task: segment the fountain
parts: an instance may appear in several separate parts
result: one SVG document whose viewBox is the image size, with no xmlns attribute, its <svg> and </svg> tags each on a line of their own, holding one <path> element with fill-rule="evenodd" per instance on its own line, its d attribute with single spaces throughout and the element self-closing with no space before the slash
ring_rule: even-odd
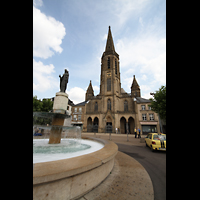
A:
<svg viewBox="0 0 200 200">
<path fill-rule="evenodd" d="M 110 173 L 114 165 L 114 158 L 117 153 L 118 149 L 117 145 L 110 141 L 94 138 L 86 138 L 81 137 L 81 131 L 80 127 L 67 126 L 63 126 L 64 120 L 70 117 L 66 110 L 68 103 L 68 96 L 65 92 L 67 85 L 69 76 L 69 72 L 65 69 L 65 72 L 62 77 L 59 74 L 60 80 L 60 92 L 57 92 L 54 99 L 53 112 L 33 112 L 33 126 L 34 132 L 37 128 L 44 130 L 43 135 L 41 139 L 33 139 L 33 199 L 74 199 L 79 198 L 102 182 Z"/>
</svg>

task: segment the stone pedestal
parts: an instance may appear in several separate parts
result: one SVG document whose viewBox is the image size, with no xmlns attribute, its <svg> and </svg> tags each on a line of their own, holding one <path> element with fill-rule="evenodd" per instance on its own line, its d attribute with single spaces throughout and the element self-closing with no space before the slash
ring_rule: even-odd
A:
<svg viewBox="0 0 200 200">
<path fill-rule="evenodd" d="M 54 97 L 53 112 L 64 114 L 65 114 L 66 109 L 67 111 L 68 101 L 68 94 L 67 94 L 63 92 L 57 92 L 56 95 L 55 99 Z"/>
<path fill-rule="evenodd" d="M 53 118 L 52 121 L 52 126 L 49 139 L 49 144 L 56 144 L 60 143 L 61 139 L 62 127 L 64 123 L 64 118 Z M 68 95 L 65 93 L 61 92 L 57 92 L 56 95 L 55 99 L 54 97 L 53 112 L 56 113 L 65 114 L 66 109 L 67 111 L 68 101 Z M 58 126 L 53 126 L 53 125 L 57 125 Z"/>
</svg>

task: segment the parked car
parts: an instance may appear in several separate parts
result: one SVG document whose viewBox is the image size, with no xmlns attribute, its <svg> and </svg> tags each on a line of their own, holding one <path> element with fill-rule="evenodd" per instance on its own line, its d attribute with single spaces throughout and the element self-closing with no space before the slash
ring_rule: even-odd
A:
<svg viewBox="0 0 200 200">
<path fill-rule="evenodd" d="M 34 136 L 42 136 L 42 134 L 37 132 L 36 133 L 35 131 Z"/>
<path fill-rule="evenodd" d="M 162 134 L 161 132 L 161 134 L 155 133 L 150 133 L 146 136 L 145 140 L 146 146 L 150 147 L 152 151 L 157 150 L 167 151 L 166 150 L 166 134 Z"/>
</svg>

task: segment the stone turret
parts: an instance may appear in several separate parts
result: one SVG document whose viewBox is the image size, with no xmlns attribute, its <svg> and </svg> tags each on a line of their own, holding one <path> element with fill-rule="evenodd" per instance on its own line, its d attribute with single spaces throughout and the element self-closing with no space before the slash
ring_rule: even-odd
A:
<svg viewBox="0 0 200 200">
<path fill-rule="evenodd" d="M 141 97 L 140 92 L 140 88 L 139 84 L 138 84 L 136 79 L 134 74 L 133 79 L 133 80 L 131 88 L 131 95 L 135 97 Z"/>
<path fill-rule="evenodd" d="M 90 83 L 86 92 L 85 99 L 85 101 L 89 101 L 88 100 L 93 98 L 94 94 L 94 92 L 91 81 L 90 79 Z"/>
</svg>

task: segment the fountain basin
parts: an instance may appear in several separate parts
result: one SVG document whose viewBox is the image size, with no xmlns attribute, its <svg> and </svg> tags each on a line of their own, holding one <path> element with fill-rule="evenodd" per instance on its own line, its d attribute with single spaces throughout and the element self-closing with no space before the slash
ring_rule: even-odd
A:
<svg viewBox="0 0 200 200">
<path fill-rule="evenodd" d="M 102 143 L 90 140 L 82 139 L 78 139 L 78 141 L 73 139 L 62 138 L 60 144 L 48 144 L 48 139 L 33 139 L 33 164 L 38 163 L 52 161 L 75 157 L 94 152 L 100 150 L 104 146 Z"/>
<path fill-rule="evenodd" d="M 82 196 L 100 184 L 110 173 L 114 165 L 114 158 L 118 151 L 118 146 L 113 142 L 104 140 L 97 138 L 82 137 L 83 139 L 87 139 L 97 141 L 103 143 L 104 147 L 101 149 L 92 153 L 76 157 L 54 161 L 39 163 L 35 163 L 33 167 L 33 199 L 76 199 Z"/>
</svg>

